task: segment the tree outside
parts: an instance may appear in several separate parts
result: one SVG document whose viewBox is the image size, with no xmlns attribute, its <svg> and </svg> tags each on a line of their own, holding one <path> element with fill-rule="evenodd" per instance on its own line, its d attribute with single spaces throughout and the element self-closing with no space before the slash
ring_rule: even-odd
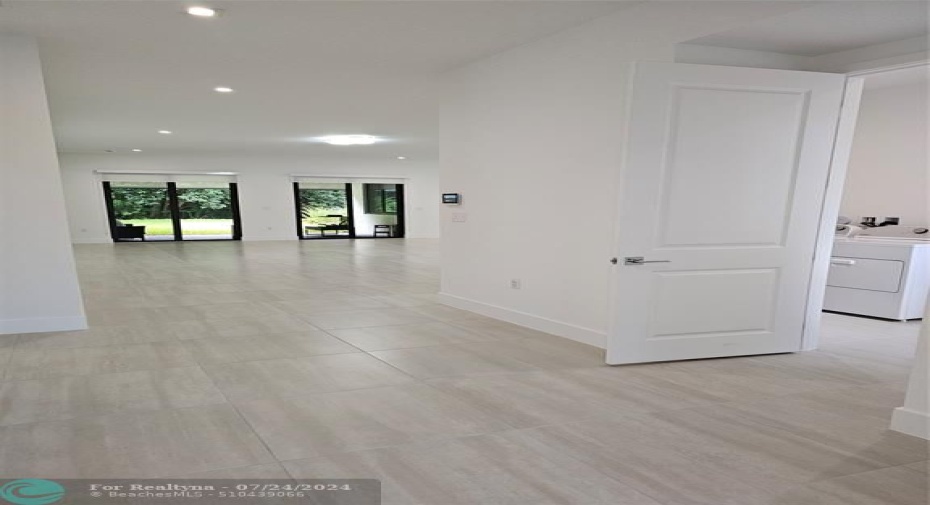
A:
<svg viewBox="0 0 930 505">
<path fill-rule="evenodd" d="M 332 189 L 300 188 L 299 196 L 302 221 L 305 226 L 316 226 L 342 224 L 334 218 L 325 216 L 330 215 L 339 215 L 347 219 L 346 193 L 344 189 Z"/>
<path fill-rule="evenodd" d="M 207 188 L 179 188 L 177 192 L 180 215 L 181 219 L 229 219 L 231 207 L 230 194 L 229 189 Z"/>
<path fill-rule="evenodd" d="M 111 188 L 111 193 L 116 219 L 123 223 L 146 227 L 146 235 L 174 235 L 167 189 L 163 187 L 116 186 Z M 230 191 L 224 188 L 179 188 L 177 191 L 180 216 L 184 233 L 195 235 L 230 235 L 232 226 Z"/>
</svg>

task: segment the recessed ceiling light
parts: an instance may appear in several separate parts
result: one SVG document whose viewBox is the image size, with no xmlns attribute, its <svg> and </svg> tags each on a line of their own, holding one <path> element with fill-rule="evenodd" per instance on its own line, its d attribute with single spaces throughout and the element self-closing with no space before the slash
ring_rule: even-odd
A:
<svg viewBox="0 0 930 505">
<path fill-rule="evenodd" d="M 317 140 L 333 145 L 368 145 L 373 144 L 382 139 L 371 135 L 356 134 L 354 135 L 336 135 L 321 137 Z"/>
<path fill-rule="evenodd" d="M 397 159 L 400 160 L 405 160 L 408 159 L 404 156 L 398 156 Z"/>
<path fill-rule="evenodd" d="M 217 10 L 206 7 L 198 6 L 187 8 L 187 13 L 193 16 L 202 17 L 217 17 Z"/>
<path fill-rule="evenodd" d="M 173 133 L 172 131 L 166 130 L 159 130 L 158 133 L 161 134 L 168 135 Z"/>
<path fill-rule="evenodd" d="M 216 87 L 213 89 L 217 92 L 222 93 L 231 93 L 235 90 L 229 87 Z"/>
<path fill-rule="evenodd" d="M 130 151 L 135 152 L 140 152 L 143 150 L 139 149 L 133 149 Z"/>
</svg>

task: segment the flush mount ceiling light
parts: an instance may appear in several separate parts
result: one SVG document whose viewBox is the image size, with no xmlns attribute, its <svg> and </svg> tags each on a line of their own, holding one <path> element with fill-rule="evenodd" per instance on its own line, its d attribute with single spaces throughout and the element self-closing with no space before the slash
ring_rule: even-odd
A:
<svg viewBox="0 0 930 505">
<path fill-rule="evenodd" d="M 317 140 L 333 145 L 367 145 L 374 144 L 382 139 L 371 135 L 357 134 L 352 135 L 336 135 L 321 137 Z"/>
<path fill-rule="evenodd" d="M 221 93 L 231 93 L 235 90 L 231 89 L 233 88 L 221 86 L 220 87 L 216 87 L 215 86 L 214 91 Z"/>
<path fill-rule="evenodd" d="M 218 11 L 207 7 L 199 6 L 195 6 L 187 9 L 187 13 L 192 16 L 208 18 L 215 17 L 218 15 Z"/>
<path fill-rule="evenodd" d="M 142 150 L 140 149 L 131 149 L 132 152 L 142 152 Z"/>
<path fill-rule="evenodd" d="M 405 160 L 408 159 L 404 156 L 398 156 L 397 159 L 400 160 Z"/>
<path fill-rule="evenodd" d="M 173 133 L 172 131 L 166 130 L 159 130 L 158 133 L 161 134 L 168 135 Z"/>
</svg>

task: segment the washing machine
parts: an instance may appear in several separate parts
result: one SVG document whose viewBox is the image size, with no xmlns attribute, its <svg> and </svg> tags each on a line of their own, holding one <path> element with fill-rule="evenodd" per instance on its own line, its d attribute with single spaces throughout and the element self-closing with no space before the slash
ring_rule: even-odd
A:
<svg viewBox="0 0 930 505">
<path fill-rule="evenodd" d="M 851 230 L 840 230 L 842 225 L 837 227 L 837 235 L 834 242 L 823 310 L 897 320 L 921 319 L 930 289 L 930 234 L 927 227 L 889 226 Z"/>
</svg>

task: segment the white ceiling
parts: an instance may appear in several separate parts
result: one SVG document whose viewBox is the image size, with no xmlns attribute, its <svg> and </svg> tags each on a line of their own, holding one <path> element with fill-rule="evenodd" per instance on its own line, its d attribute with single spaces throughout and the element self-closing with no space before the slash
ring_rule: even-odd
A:
<svg viewBox="0 0 930 505">
<path fill-rule="evenodd" d="M 116 1 L 78 0 L 64 1 L 4 0 L 0 6 L 0 31 L 38 35 L 59 150 L 66 152 L 142 149 L 143 154 L 213 152 L 252 154 L 272 153 L 323 156 L 346 154 L 383 159 L 396 157 L 435 158 L 437 150 L 439 86 L 442 72 L 637 3 L 625 0 L 421 1 L 320 1 L 130 0 Z M 926 2 L 844 2 L 812 2 L 813 7 L 691 42 L 799 54 L 819 54 L 926 33 Z M 306 141 L 313 137 L 342 133 L 366 133 L 384 137 L 390 141 L 366 147 L 337 147 Z M 225 9 L 219 19 L 197 19 L 182 12 L 194 3 Z M 213 92 L 215 86 L 232 86 L 237 92 L 226 95 Z M 161 129 L 172 130 L 174 135 L 158 135 Z"/>
<path fill-rule="evenodd" d="M 772 52 L 804 56 L 816 56 L 925 35 L 928 31 L 928 1 L 890 0 L 856 1 L 848 0 L 822 2 L 817 6 L 766 19 L 740 28 L 691 40 L 688 44 L 693 44 Z"/>
<path fill-rule="evenodd" d="M 143 153 L 194 152 L 266 152 L 317 155 L 348 152 L 377 157 L 435 157 L 439 76 L 444 71 L 622 8 L 633 2 L 543 1 L 491 2 L 469 1 L 238 1 L 4 1 L 0 7 L 0 31 L 38 35 L 57 141 L 62 152 L 143 149 Z M 305 138 L 344 133 L 368 133 L 391 140 L 374 146 L 345 148 L 305 142 Z M 182 13 L 187 6 L 204 4 L 225 10 L 219 19 L 198 19 Z M 211 90 L 217 86 L 233 86 L 235 93 L 224 95 Z M 174 131 L 173 135 L 158 135 L 161 129 Z"/>
</svg>

